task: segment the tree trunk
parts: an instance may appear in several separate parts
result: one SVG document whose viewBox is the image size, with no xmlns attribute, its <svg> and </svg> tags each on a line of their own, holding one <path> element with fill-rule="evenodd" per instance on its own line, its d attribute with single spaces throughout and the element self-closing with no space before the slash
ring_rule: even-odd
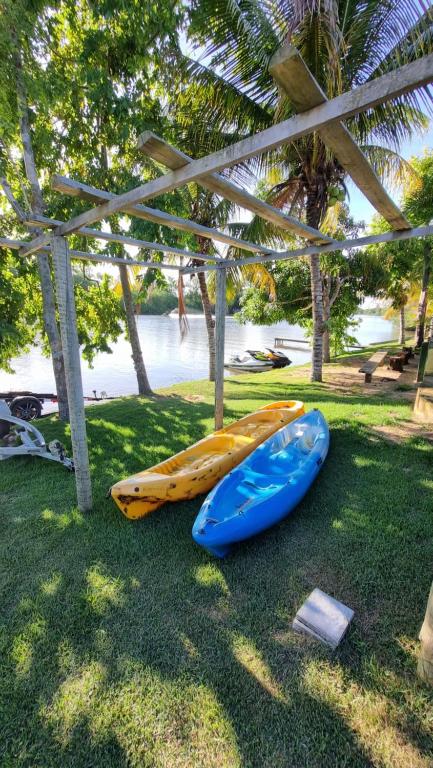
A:
<svg viewBox="0 0 433 768">
<path fill-rule="evenodd" d="M 128 336 L 131 346 L 133 363 L 137 378 L 138 388 L 139 395 L 152 395 L 153 393 L 149 383 L 146 370 L 143 359 L 134 311 L 134 303 L 130 287 L 127 265 L 119 265 L 119 270 L 122 289 L 126 321 L 128 332 Z"/>
<path fill-rule="evenodd" d="M 56 307 L 51 275 L 49 257 L 38 251 L 37 256 L 42 296 L 44 329 L 47 335 L 51 351 L 53 370 L 55 380 L 59 411 L 59 418 L 64 421 L 69 421 L 69 413 L 64 362 L 60 333 L 56 317 Z M 26 173 L 31 189 L 32 209 L 35 214 L 43 214 L 43 201 L 37 173 L 31 137 L 26 91 L 24 81 L 20 51 L 17 44 L 15 59 L 16 85 L 20 131 L 23 148 L 23 154 Z M 34 234 L 41 233 L 36 228 Z"/>
<path fill-rule="evenodd" d="M 399 344 L 404 345 L 405 343 L 405 304 L 400 305 L 399 316 Z"/>
<path fill-rule="evenodd" d="M 330 333 L 328 325 L 330 318 L 330 288 L 328 280 L 324 278 L 322 283 L 323 299 L 323 320 L 324 324 L 323 339 L 323 363 L 330 363 Z"/>
<path fill-rule="evenodd" d="M 431 267 L 431 244 L 426 240 L 424 244 L 424 252 L 423 271 L 421 289 L 417 313 L 417 317 L 415 335 L 415 346 L 420 347 L 424 340 L 425 319 L 427 304 Z"/>
<path fill-rule="evenodd" d="M 421 645 L 418 660 L 418 675 L 426 682 L 433 686 L 433 584 L 432 584 L 428 600 L 425 618 L 420 633 Z"/>
<path fill-rule="evenodd" d="M 320 258 L 318 254 L 310 255 L 311 294 L 312 298 L 313 332 L 312 347 L 312 361 L 310 377 L 310 381 L 322 381 L 323 334 L 324 330 L 324 325 L 322 283 L 322 279 L 320 267 Z M 321 211 L 318 190 L 313 186 L 307 196 L 306 216 L 308 225 L 318 229 L 321 217 Z"/>
</svg>

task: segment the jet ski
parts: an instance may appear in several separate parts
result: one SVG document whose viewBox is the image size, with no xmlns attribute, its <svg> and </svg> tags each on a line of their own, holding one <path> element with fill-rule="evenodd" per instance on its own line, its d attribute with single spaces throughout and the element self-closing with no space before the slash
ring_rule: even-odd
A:
<svg viewBox="0 0 433 768">
<path fill-rule="evenodd" d="M 242 357 L 238 355 L 230 357 L 228 361 L 224 365 L 225 369 L 235 373 L 240 372 L 253 373 L 258 372 L 262 372 L 270 370 L 274 367 L 273 362 L 269 359 L 260 360 L 254 357 L 250 354 L 247 354 Z"/>
<path fill-rule="evenodd" d="M 272 362 L 274 368 L 280 368 L 285 367 L 291 364 L 291 360 L 287 356 L 282 353 L 269 348 L 265 348 L 267 349 L 266 353 L 260 350 L 247 350 L 247 353 L 255 359 L 263 362 L 270 361 Z"/>
</svg>

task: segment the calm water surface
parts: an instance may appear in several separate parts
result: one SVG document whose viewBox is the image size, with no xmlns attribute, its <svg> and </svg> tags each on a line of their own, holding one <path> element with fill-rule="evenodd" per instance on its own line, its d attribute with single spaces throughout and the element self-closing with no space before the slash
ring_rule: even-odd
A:
<svg viewBox="0 0 433 768">
<path fill-rule="evenodd" d="M 157 388 L 183 381 L 205 378 L 208 370 L 207 351 L 207 338 L 204 318 L 200 316 L 189 316 L 190 331 L 185 340 L 181 343 L 177 316 L 139 316 L 137 320 L 143 355 L 152 387 Z M 84 393 L 91 396 L 93 390 L 105 390 L 108 395 L 131 394 L 136 392 L 136 381 L 129 344 L 125 339 L 120 339 L 112 348 L 112 354 L 103 353 L 96 356 L 92 370 L 84 360 L 82 366 Z M 54 391 L 54 380 L 50 360 L 43 357 L 36 347 L 29 353 L 11 362 L 15 374 L 10 374 L 0 371 L 0 391 L 25 389 L 50 392 Z M 240 325 L 230 316 L 226 321 L 226 357 L 249 348 L 273 347 L 275 336 L 303 339 L 302 329 L 284 322 L 271 326 Z M 354 334 L 361 345 L 398 337 L 395 324 L 378 316 L 364 315 L 355 318 L 361 322 Z M 299 345 L 300 349 L 290 349 L 287 353 L 294 365 L 309 362 L 310 354 L 307 345 Z"/>
</svg>

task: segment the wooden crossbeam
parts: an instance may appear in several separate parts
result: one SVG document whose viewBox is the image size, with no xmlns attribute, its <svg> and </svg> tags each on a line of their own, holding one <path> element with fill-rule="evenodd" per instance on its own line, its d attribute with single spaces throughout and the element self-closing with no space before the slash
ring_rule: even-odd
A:
<svg viewBox="0 0 433 768">
<path fill-rule="evenodd" d="M 126 235 L 88 228 L 83 227 L 75 233 L 85 237 L 92 238 L 129 245 L 181 256 L 190 259 L 195 259 L 203 261 L 222 261 L 221 257 L 187 250 L 159 243 L 146 241 L 131 237 Z M 39 215 L 32 214 L 25 221 L 26 225 L 48 228 L 54 228 L 59 226 L 64 222 Z"/>
<path fill-rule="evenodd" d="M 290 142 L 337 120 L 345 119 L 385 101 L 399 96 L 406 92 L 427 84 L 433 80 L 433 53 L 362 85 L 353 91 L 347 92 L 308 111 L 289 119 L 205 157 L 194 161 L 179 169 L 112 198 L 111 200 L 75 217 L 58 229 L 58 235 L 64 235 L 102 219 L 139 202 L 166 193 L 208 174 L 220 171 L 252 157 Z"/>
<path fill-rule="evenodd" d="M 319 246 L 313 245 L 289 251 L 277 252 L 233 260 L 224 260 L 223 265 L 227 268 L 257 263 L 269 263 L 299 258 L 315 254 L 327 253 L 339 250 L 348 250 L 354 248 L 362 248 L 372 244 L 387 242 L 392 242 L 420 237 L 433 237 L 433 225 L 428 225 L 407 230 L 397 230 L 373 235 L 369 235 L 359 238 L 333 242 Z M 85 259 L 110 263 L 121 263 L 156 268 L 178 270 L 183 274 L 194 274 L 198 272 L 215 271 L 222 263 L 206 264 L 195 267 L 183 267 L 179 265 L 123 259 L 118 259 L 72 250 L 69 252 L 73 258 Z M 21 250 L 28 244 L 24 241 L 5 238 L 0 238 L 0 247 Z M 46 246 L 40 250 L 48 252 L 50 247 Z"/>
<path fill-rule="evenodd" d="M 315 229 L 284 213 L 280 210 L 259 199 L 216 173 L 197 179 L 200 185 L 233 202 L 247 210 L 285 230 L 312 241 L 323 243 L 332 241 L 332 239 Z M 138 139 L 138 148 L 153 159 L 171 170 L 176 170 L 193 162 L 192 158 L 174 147 L 150 131 L 144 131 Z"/>
<path fill-rule="evenodd" d="M 0 247 L 6 248 L 14 250 L 19 250 L 27 245 L 27 241 L 25 241 L 0 237 Z"/>
<path fill-rule="evenodd" d="M 227 268 L 259 263 L 269 263 L 299 258 L 316 254 L 320 254 L 327 253 L 339 250 L 348 250 L 354 248 L 361 248 L 373 244 L 385 242 L 392 242 L 411 239 L 417 237 L 422 237 L 433 236 L 433 224 L 407 230 L 396 230 L 379 234 L 365 236 L 360 238 L 338 241 L 320 246 L 313 245 L 302 248 L 289 251 L 281 252 L 270 257 L 266 255 L 259 257 L 248 257 L 243 259 L 225 260 L 224 264 Z M 197 267 L 185 267 L 180 270 L 183 274 L 194 274 L 198 272 L 213 271 L 220 265 L 201 265 Z"/>
<path fill-rule="evenodd" d="M 364 154 L 353 138 L 349 131 L 341 122 L 336 121 L 331 124 L 323 126 L 318 132 L 323 141 L 332 151 L 339 162 L 374 207 L 394 229 L 410 229 L 410 224 L 390 197 Z M 297 112 L 302 113 L 326 102 L 327 98 L 296 48 L 289 44 L 282 47 L 271 60 L 269 70 L 274 79 L 288 96 Z"/>
<path fill-rule="evenodd" d="M 166 193 L 208 174 L 220 171 L 262 153 L 290 142 L 337 120 L 343 120 L 385 101 L 396 98 L 402 94 L 428 84 L 433 80 L 433 54 L 428 55 L 366 83 L 351 92 L 347 92 L 308 111 L 273 126 L 214 153 L 120 195 L 114 196 L 106 202 L 75 217 L 58 228 L 57 235 L 65 235 L 110 216 L 122 210 L 127 210 L 141 201 Z M 47 244 L 47 236 L 33 240 L 26 248 L 26 254 L 32 253 Z"/>
<path fill-rule="evenodd" d="M 130 259 L 124 259 L 120 257 L 110 257 L 98 254 L 93 254 L 83 251 L 69 249 L 69 253 L 72 259 L 86 260 L 110 264 L 118 264 L 135 266 L 139 266 L 156 269 L 164 269 L 177 271 L 181 269 L 181 265 L 162 263 L 164 262 L 141 261 Z M 26 241 L 4 238 L 0 238 L 0 248 L 5 248 L 16 250 L 21 250 L 27 245 Z M 49 245 L 39 250 L 45 253 L 51 253 L 51 246 Z"/>
<path fill-rule="evenodd" d="M 141 261 L 130 259 L 124 259 L 120 257 L 113 257 L 101 256 L 98 254 L 90 254 L 84 251 L 70 249 L 70 255 L 72 259 L 85 260 L 110 264 L 137 266 L 153 269 L 161 269 L 177 271 L 182 268 L 180 265 L 163 263 L 164 262 Z"/>
<path fill-rule="evenodd" d="M 7 198 L 9 203 L 14 211 L 17 217 L 20 222 L 25 221 L 26 217 L 26 213 L 17 200 L 14 195 L 12 191 L 10 186 L 5 178 L 1 176 L 0 180 L 0 184 Z"/>
<path fill-rule="evenodd" d="M 170 228 L 192 233 L 198 236 L 217 241 L 247 251 L 257 253 L 272 253 L 272 249 L 230 235 L 213 228 L 202 225 L 190 220 L 179 217 L 157 209 L 141 205 L 125 207 L 124 212 L 137 218 L 150 221 Z M 51 184 L 53 189 L 64 194 L 90 200 L 94 202 L 102 202 L 114 199 L 114 194 L 74 180 L 56 174 L 52 177 Z"/>
</svg>

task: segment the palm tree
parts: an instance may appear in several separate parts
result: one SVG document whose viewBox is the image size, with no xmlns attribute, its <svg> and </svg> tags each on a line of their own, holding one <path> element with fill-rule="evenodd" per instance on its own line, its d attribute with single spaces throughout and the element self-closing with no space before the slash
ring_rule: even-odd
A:
<svg viewBox="0 0 433 768">
<path fill-rule="evenodd" d="M 289 0 L 270 4 L 265 0 L 195 0 L 191 8 L 189 34 L 191 42 L 201 47 L 204 64 L 184 57 L 184 83 L 187 74 L 188 84 L 181 89 L 178 101 L 178 120 L 201 151 L 208 151 L 262 129 L 294 113 L 288 98 L 279 92 L 268 70 L 270 59 L 283 43 L 289 42 L 297 47 L 328 99 L 379 76 L 431 50 L 433 25 L 431 10 L 424 12 L 418 0 L 341 0 L 331 3 L 324 0 Z M 345 170 L 315 132 L 249 164 L 258 175 L 273 167 L 279 169 L 282 181 L 273 187 L 268 198 L 272 204 L 304 218 L 311 227 L 320 228 L 331 197 L 344 193 Z M 402 141 L 426 126 L 424 111 L 429 109 L 428 97 L 424 91 L 418 91 L 378 106 L 347 121 L 348 127 L 381 176 L 386 176 L 401 167 L 398 149 Z M 322 380 L 322 336 L 325 329 L 323 310 L 323 284 L 319 258 L 316 254 L 310 260 L 314 331 L 312 380 Z"/>
</svg>

